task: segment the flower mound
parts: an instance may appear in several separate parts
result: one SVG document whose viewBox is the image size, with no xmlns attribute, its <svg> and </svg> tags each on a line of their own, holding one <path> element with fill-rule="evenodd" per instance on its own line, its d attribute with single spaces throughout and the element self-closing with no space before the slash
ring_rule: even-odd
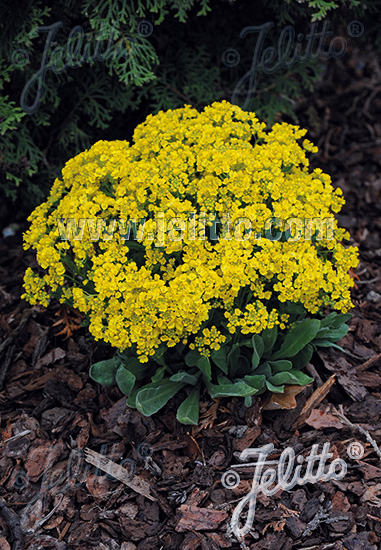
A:
<svg viewBox="0 0 381 550">
<path fill-rule="evenodd" d="M 135 129 L 133 146 L 124 141 L 100 142 L 69 161 L 54 184 L 49 198 L 31 214 L 31 229 L 25 235 L 25 247 L 36 249 L 38 265 L 44 270 L 38 274 L 28 269 L 25 276 L 26 298 L 32 303 L 47 304 L 51 296 L 72 305 L 87 316 L 91 334 L 121 350 L 130 348 L 143 364 L 164 345 L 166 349 L 182 343 L 208 357 L 225 342 L 258 333 L 278 325 L 283 329 L 293 320 L 294 313 L 318 315 L 327 307 L 344 312 L 351 308 L 350 289 L 353 283 L 347 271 L 356 264 L 357 251 L 340 244 L 347 232 L 338 228 L 333 216 L 344 203 L 340 189 L 333 190 L 329 176 L 317 169 L 310 173 L 305 152 L 317 150 L 304 136 L 307 131 L 288 124 L 275 124 L 268 133 L 254 115 L 226 102 L 212 104 L 200 113 L 189 106 L 151 116 Z M 332 236 L 313 230 L 299 238 L 283 220 L 332 219 Z M 130 220 L 136 220 L 138 238 L 125 237 Z"/>
</svg>

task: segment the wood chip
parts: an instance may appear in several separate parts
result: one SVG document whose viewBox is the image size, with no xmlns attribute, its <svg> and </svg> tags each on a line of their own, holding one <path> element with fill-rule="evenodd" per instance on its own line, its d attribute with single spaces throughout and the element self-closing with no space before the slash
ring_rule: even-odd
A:
<svg viewBox="0 0 381 550">
<path fill-rule="evenodd" d="M 359 470 L 362 474 L 367 482 L 369 480 L 380 479 L 381 477 L 381 468 L 372 465 L 362 461 L 358 461 Z"/>
<path fill-rule="evenodd" d="M 11 550 L 11 547 L 7 541 L 4 537 L 0 537 L 0 550 Z"/>
<path fill-rule="evenodd" d="M 299 418 L 294 422 L 293 429 L 298 428 L 304 424 L 307 417 L 311 410 L 316 408 L 323 400 L 327 396 L 335 382 L 335 374 L 333 374 L 321 387 L 317 388 L 311 396 L 306 402 L 301 411 Z"/>
<path fill-rule="evenodd" d="M 361 502 L 369 502 L 377 506 L 381 506 L 381 499 L 377 496 L 381 494 L 381 484 L 377 484 L 368 488 L 363 494 L 361 498 Z"/>
<path fill-rule="evenodd" d="M 326 368 L 332 372 L 336 373 L 338 381 L 349 396 L 355 401 L 362 401 L 368 396 L 368 392 L 362 384 L 358 380 L 356 376 L 356 370 L 342 357 L 337 357 L 331 352 L 319 352 L 319 356 L 322 360 Z"/>
<path fill-rule="evenodd" d="M 53 443 L 42 440 L 36 440 L 34 444 L 30 449 L 28 456 L 25 460 L 25 468 L 28 478 L 32 482 L 37 482 L 43 475 L 48 473 L 61 456 L 65 455 L 66 448 L 62 439 L 58 439 Z"/>
<path fill-rule="evenodd" d="M 341 422 L 335 414 L 330 412 L 328 407 L 327 410 L 323 410 L 315 409 L 311 411 L 308 417 L 305 421 L 307 425 L 314 427 L 315 429 L 330 428 L 341 429 L 346 425 Z"/>
<path fill-rule="evenodd" d="M 25 391 L 36 391 L 36 390 L 44 388 L 44 387 L 49 380 L 55 379 L 56 375 L 54 371 L 50 371 L 48 372 L 32 382 L 26 385 L 23 385 L 22 389 Z"/>
<path fill-rule="evenodd" d="M 24 535 L 19 518 L 15 512 L 11 509 L 6 506 L 4 502 L 0 501 L 0 515 L 6 524 L 7 524 L 10 531 L 13 543 L 12 548 L 14 550 L 24 550 Z"/>
<path fill-rule="evenodd" d="M 194 506 L 182 505 L 179 509 L 180 518 L 175 528 L 176 531 L 181 532 L 183 531 L 214 530 L 226 519 L 228 515 L 225 511 L 208 508 L 201 508 Z"/>
<path fill-rule="evenodd" d="M 218 533 L 211 533 L 207 535 L 207 538 L 212 540 L 219 548 L 229 548 L 232 546 L 232 542 L 225 536 Z"/>
<path fill-rule="evenodd" d="M 233 446 L 234 450 L 238 451 L 242 451 L 252 446 L 254 442 L 259 436 L 261 433 L 261 428 L 257 426 L 251 427 L 246 430 L 244 434 L 240 439 L 236 438 L 233 441 Z"/>
<path fill-rule="evenodd" d="M 66 355 L 66 351 L 65 351 L 61 348 L 57 347 L 49 352 L 37 361 L 37 362 L 34 368 L 39 369 L 54 363 L 59 360 L 64 358 Z"/>
<path fill-rule="evenodd" d="M 357 377 L 360 383 L 367 387 L 373 388 L 377 388 L 381 387 L 381 375 L 377 373 L 371 372 L 358 372 Z"/>
<path fill-rule="evenodd" d="M 181 547 L 182 549 L 183 550 L 197 550 L 199 547 L 202 538 L 200 534 L 192 532 L 186 535 Z"/>
<path fill-rule="evenodd" d="M 187 503 L 186 503 L 190 508 L 190 506 L 194 507 L 201 503 L 203 499 L 207 496 L 209 492 L 205 490 L 201 490 L 199 487 L 195 487 L 195 488 L 192 492 L 187 499 Z"/>
<path fill-rule="evenodd" d="M 129 472 L 123 467 L 110 460 L 106 457 L 90 449 L 86 448 L 85 451 L 85 460 L 91 464 L 97 467 L 104 472 L 114 477 L 133 490 L 150 500 L 154 501 L 158 500 L 150 494 L 150 486 L 145 480 L 140 477 L 135 475 L 131 478 Z"/>
<path fill-rule="evenodd" d="M 272 394 L 267 402 L 263 405 L 263 410 L 295 409 L 297 406 L 297 402 L 295 396 L 304 391 L 307 386 L 289 385 L 284 387 L 284 393 L 276 393 Z"/>
<path fill-rule="evenodd" d="M 381 362 L 381 353 L 378 354 L 372 357 L 363 363 L 355 367 L 356 372 L 362 372 L 376 365 L 380 362 Z"/>
</svg>

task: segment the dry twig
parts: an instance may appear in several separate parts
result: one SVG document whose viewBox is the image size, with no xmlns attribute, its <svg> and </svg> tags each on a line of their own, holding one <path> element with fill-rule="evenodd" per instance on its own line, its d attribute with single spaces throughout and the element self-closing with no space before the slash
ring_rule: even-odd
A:
<svg viewBox="0 0 381 550">
<path fill-rule="evenodd" d="M 344 423 L 358 431 L 364 435 L 369 443 L 371 444 L 379 458 L 381 459 L 381 451 L 376 442 L 370 435 L 368 431 L 366 430 L 361 426 L 357 424 L 354 424 L 347 419 L 347 418 L 344 414 L 342 405 L 339 406 L 340 411 L 335 411 L 335 413 Z"/>
<path fill-rule="evenodd" d="M 152 501 L 156 501 L 157 499 L 151 495 L 149 484 L 145 480 L 140 477 L 135 475 L 131 477 L 126 469 L 112 461 L 106 457 L 90 449 L 86 448 L 85 451 L 85 460 L 97 467 L 101 470 L 117 479 L 136 492 L 142 495 Z"/>
</svg>

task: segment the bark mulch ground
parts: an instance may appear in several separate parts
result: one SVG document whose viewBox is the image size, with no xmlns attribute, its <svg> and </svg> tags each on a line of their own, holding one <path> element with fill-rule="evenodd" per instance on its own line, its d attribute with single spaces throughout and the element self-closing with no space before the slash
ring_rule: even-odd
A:
<svg viewBox="0 0 381 550">
<path fill-rule="evenodd" d="M 334 183 L 343 189 L 347 203 L 338 219 L 350 231 L 353 242 L 360 247 L 361 261 L 355 272 L 354 314 L 348 335 L 340 342 L 346 353 L 327 351 L 314 356 L 308 369 L 316 382 L 298 394 L 293 388 L 283 396 L 259 400 L 248 410 L 239 399 L 211 401 L 204 396 L 199 427 L 180 426 L 175 420 L 176 402 L 170 403 L 162 413 L 148 419 L 125 406 L 125 399 L 116 388 L 102 388 L 87 377 L 90 364 L 107 356 L 108 349 L 92 342 L 75 313 L 54 303 L 47 309 L 31 307 L 20 299 L 23 271 L 34 262 L 31 255 L 22 251 L 20 234 L 0 240 L 0 549 L 153 550 L 243 548 L 229 532 L 230 518 L 239 500 L 250 492 L 254 469 L 249 466 L 239 469 L 240 483 L 227 489 L 220 477 L 238 463 L 241 450 L 273 443 L 274 449 L 268 460 L 278 460 L 283 449 L 291 446 L 297 457 L 306 457 L 316 444 L 320 453 L 327 442 L 333 457 L 345 459 L 348 473 L 340 480 L 303 485 L 271 496 L 259 495 L 253 527 L 245 540 L 251 550 L 327 549 L 374 550 L 381 548 L 381 416 L 381 116 L 381 72 L 376 56 L 352 51 L 345 61 L 337 59 L 329 65 L 320 86 L 298 106 L 301 125 L 312 129 L 309 136 L 321 147 L 312 164 L 331 174 Z"/>
</svg>

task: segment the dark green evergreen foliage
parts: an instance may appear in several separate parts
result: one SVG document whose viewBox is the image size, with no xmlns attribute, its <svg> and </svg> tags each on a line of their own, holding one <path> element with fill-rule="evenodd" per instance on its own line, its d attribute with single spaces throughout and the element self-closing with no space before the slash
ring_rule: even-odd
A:
<svg viewBox="0 0 381 550">
<path fill-rule="evenodd" d="M 112 0 L 91 1 L 57 0 L 53 3 L 46 0 L 0 0 L 1 55 L 0 60 L 0 163 L 1 193 L 10 201 L 18 200 L 24 210 L 28 210 L 43 199 L 54 178 L 67 160 L 99 139 L 131 139 L 133 130 L 149 113 L 190 104 L 198 108 L 215 100 L 227 99 L 231 101 L 237 84 L 251 68 L 257 36 L 252 34 L 239 38 L 243 27 L 274 22 L 266 38 L 265 46 L 272 44 L 276 47 L 284 25 L 293 24 L 296 32 L 307 34 L 312 21 L 332 16 L 331 29 L 337 34 L 340 21 L 369 20 L 369 28 L 375 24 L 380 1 L 309 0 L 304 2 L 293 0 Z M 258 70 L 255 92 L 249 94 L 249 78 L 234 101 L 244 108 L 255 111 L 259 117 L 271 123 L 282 115 L 295 120 L 293 111 L 296 98 L 313 85 L 321 70 L 321 61 L 313 60 L 278 69 L 269 75 Z M 37 28 L 62 21 L 56 32 L 46 61 L 55 49 L 53 70 L 46 70 L 42 96 L 34 112 L 24 112 L 20 104 L 20 99 L 27 83 L 40 69 L 48 34 Z M 77 60 L 78 67 L 67 67 L 66 49 L 70 33 L 79 24 L 84 30 L 84 42 L 77 55 L 73 54 L 71 64 Z M 225 52 L 232 49 L 239 53 L 240 61 L 234 66 L 226 66 L 222 61 Z M 105 60 L 91 60 L 98 41 L 102 46 L 101 51 L 107 51 L 107 40 L 112 46 Z M 24 103 L 30 107 L 37 96 L 37 77 L 24 98 Z M 87 62 L 80 61 L 85 49 L 88 53 Z"/>
</svg>

